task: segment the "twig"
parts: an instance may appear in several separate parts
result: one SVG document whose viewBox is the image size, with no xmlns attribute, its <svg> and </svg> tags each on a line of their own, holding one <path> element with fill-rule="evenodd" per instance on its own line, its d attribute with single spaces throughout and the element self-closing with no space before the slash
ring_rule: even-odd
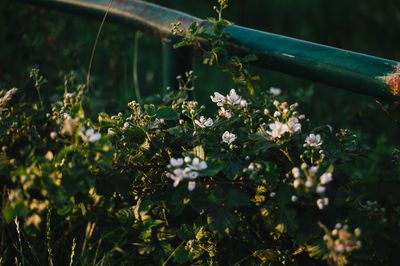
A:
<svg viewBox="0 0 400 266">
<path fill-rule="evenodd" d="M 87 78 L 86 85 L 87 91 L 89 91 L 90 77 L 91 71 L 94 55 L 99 38 L 104 24 L 110 9 L 113 2 L 113 0 L 110 0 L 105 14 L 102 21 L 98 31 L 97 34 L 91 53 L 90 61 L 89 62 Z"/>
<path fill-rule="evenodd" d="M 386 113 L 389 117 L 391 119 L 399 126 L 400 126 L 400 122 L 392 116 L 390 112 L 389 113 L 389 109 L 388 111 L 379 100 L 376 100 L 376 103 L 381 107 L 382 111 Z"/>
</svg>

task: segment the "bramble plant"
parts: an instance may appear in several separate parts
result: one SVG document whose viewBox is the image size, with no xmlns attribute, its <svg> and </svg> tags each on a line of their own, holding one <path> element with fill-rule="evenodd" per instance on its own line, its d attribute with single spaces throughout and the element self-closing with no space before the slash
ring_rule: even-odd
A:
<svg viewBox="0 0 400 266">
<path fill-rule="evenodd" d="M 218 19 L 211 19 L 211 29 L 193 24 L 187 31 L 174 24 L 173 30 L 184 37 L 180 45 L 193 45 L 202 50 L 207 64 L 217 63 L 237 81 L 237 86 L 224 95 L 216 91 L 210 98 L 218 110 L 213 115 L 204 116 L 204 106 L 189 97 L 190 81 L 194 79 L 193 70 L 178 77 L 179 88 L 167 91 L 160 104 L 140 104 L 135 101 L 129 102 L 125 111 L 114 115 L 100 113 L 96 122 L 85 115 L 85 86 L 76 84 L 73 72 L 65 77 L 63 98 L 49 107 L 19 101 L 21 93 L 14 88 L 0 95 L 1 135 L 2 224 L 1 263 L 45 264 L 157 264 L 264 265 L 297 264 L 301 265 L 326 264 L 391 264 L 398 249 L 400 198 L 395 192 L 399 185 L 399 168 L 398 149 L 391 155 L 369 150 L 349 129 L 336 130 L 328 125 L 314 127 L 304 114 L 297 112 L 298 103 L 287 103 L 278 88 L 255 92 L 257 77 L 247 70 L 246 63 L 249 59 L 229 55 L 225 48 L 225 27 L 231 23 L 222 19 L 222 12 L 227 6 L 227 1 L 219 0 Z M 385 170 L 382 175 L 378 166 L 380 156 L 393 159 L 384 162 Z M 35 87 L 40 92 L 39 71 L 33 70 Z M 209 51 L 200 44 L 198 38 L 210 40 Z"/>
</svg>

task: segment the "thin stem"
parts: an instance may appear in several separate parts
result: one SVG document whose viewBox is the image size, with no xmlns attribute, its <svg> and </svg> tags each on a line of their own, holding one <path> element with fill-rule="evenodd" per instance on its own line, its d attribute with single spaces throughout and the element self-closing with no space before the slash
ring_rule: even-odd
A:
<svg viewBox="0 0 400 266">
<path fill-rule="evenodd" d="M 286 146 L 286 150 L 280 149 L 281 152 L 287 157 L 289 161 L 293 164 L 293 162 L 288 152 L 288 150 Z"/>
<path fill-rule="evenodd" d="M 47 217 L 47 221 L 46 225 L 47 229 L 46 234 L 47 245 L 48 257 L 49 265 L 52 266 L 53 266 L 53 257 L 51 245 L 51 207 L 48 208 Z"/>
<path fill-rule="evenodd" d="M 18 234 L 19 248 L 19 252 L 21 257 L 22 265 L 24 265 L 24 258 L 22 249 L 22 245 L 21 234 L 18 218 L 16 216 L 14 219 L 15 226 L 16 224 L 16 229 Z"/>
<path fill-rule="evenodd" d="M 141 102 L 141 98 L 139 86 L 138 76 L 137 72 L 138 72 L 137 68 L 138 62 L 138 53 L 139 39 L 141 35 L 141 33 L 140 31 L 136 31 L 135 36 L 134 46 L 133 61 L 133 78 L 135 90 L 136 98 L 139 103 Z"/>
<path fill-rule="evenodd" d="M 90 61 L 89 62 L 87 78 L 86 85 L 87 91 L 89 91 L 90 79 L 91 70 L 93 61 L 94 55 L 96 48 L 100 35 L 101 32 L 106 19 L 113 1 L 114 0 L 110 0 L 108 6 L 108 7 L 101 23 L 98 31 L 97 34 L 91 53 Z"/>
<path fill-rule="evenodd" d="M 170 255 L 163 263 L 162 266 L 165 266 L 172 257 L 176 252 L 180 246 L 182 246 L 185 242 L 186 241 L 182 241 L 178 246 Z"/>
<path fill-rule="evenodd" d="M 37 91 L 41 107 L 42 110 L 44 110 L 44 106 L 42 98 L 40 92 L 40 85 L 37 85 L 35 86 Z"/>
</svg>

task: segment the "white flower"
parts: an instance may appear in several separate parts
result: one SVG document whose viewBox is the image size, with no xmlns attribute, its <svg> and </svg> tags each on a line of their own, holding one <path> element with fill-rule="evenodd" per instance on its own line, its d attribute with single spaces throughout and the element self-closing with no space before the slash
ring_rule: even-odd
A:
<svg viewBox="0 0 400 266">
<path fill-rule="evenodd" d="M 315 172 L 316 174 L 318 170 L 318 166 L 312 166 L 310 169 L 311 172 L 315 174 Z"/>
<path fill-rule="evenodd" d="M 129 128 L 130 126 L 129 122 L 125 122 L 123 126 L 125 129 Z"/>
<path fill-rule="evenodd" d="M 343 253 L 344 252 L 344 248 L 343 244 L 337 244 L 339 245 L 335 245 L 335 251 L 339 253 Z"/>
<path fill-rule="evenodd" d="M 323 199 L 318 199 L 317 202 L 316 202 L 319 209 L 323 209 L 324 207 Z"/>
<path fill-rule="evenodd" d="M 325 192 L 326 188 L 323 186 L 317 186 L 316 191 L 317 193 L 321 194 Z"/>
<path fill-rule="evenodd" d="M 226 99 L 228 104 L 231 105 L 235 105 L 240 104 L 241 98 L 239 95 L 237 95 L 236 91 L 233 89 L 231 89 L 229 95 L 227 95 Z"/>
<path fill-rule="evenodd" d="M 250 163 L 248 167 L 248 168 L 250 171 L 254 170 L 254 163 Z"/>
<path fill-rule="evenodd" d="M 107 133 L 109 135 L 115 134 L 115 133 L 112 128 L 108 128 Z"/>
<path fill-rule="evenodd" d="M 319 134 L 315 135 L 312 132 L 310 135 L 306 137 L 305 142 L 306 143 L 305 146 L 313 147 L 317 148 L 322 145 L 322 143 L 321 136 Z"/>
<path fill-rule="evenodd" d="M 300 180 L 299 179 L 295 179 L 293 183 L 294 188 L 297 188 L 300 184 Z"/>
<path fill-rule="evenodd" d="M 195 189 L 196 183 L 195 181 L 189 181 L 188 184 L 188 189 L 189 191 L 193 191 Z"/>
<path fill-rule="evenodd" d="M 292 173 L 294 177 L 295 178 L 299 178 L 300 176 L 300 172 L 299 168 L 295 167 L 292 169 Z"/>
<path fill-rule="evenodd" d="M 182 166 L 184 162 L 183 158 L 177 158 L 179 159 L 171 158 L 170 160 L 170 164 L 174 167 L 178 167 Z"/>
<path fill-rule="evenodd" d="M 182 180 L 184 178 L 181 176 L 176 176 L 170 173 L 167 173 L 167 176 L 171 178 L 174 181 L 173 186 L 176 187 L 177 187 Z"/>
<path fill-rule="evenodd" d="M 195 171 L 191 171 L 190 173 L 189 171 L 188 177 L 191 179 L 196 179 L 198 177 L 199 173 Z"/>
<path fill-rule="evenodd" d="M 213 124 L 213 120 L 211 118 L 205 119 L 204 116 L 201 116 L 199 120 L 195 120 L 195 122 L 199 127 L 203 128 L 207 127 L 211 127 Z"/>
<path fill-rule="evenodd" d="M 236 136 L 236 135 L 227 131 L 226 130 L 222 136 L 222 141 L 228 144 L 231 144 L 234 140 L 235 142 Z"/>
<path fill-rule="evenodd" d="M 291 200 L 292 202 L 296 202 L 298 199 L 298 197 L 294 195 L 292 195 Z"/>
<path fill-rule="evenodd" d="M 264 115 L 268 115 L 269 114 L 269 110 L 265 108 L 263 112 L 264 112 Z"/>
<path fill-rule="evenodd" d="M 326 184 L 332 181 L 333 180 L 332 178 L 332 174 L 330 173 L 323 173 L 325 174 L 321 175 L 320 180 L 321 184 Z"/>
<path fill-rule="evenodd" d="M 313 181 L 309 179 L 308 179 L 305 184 L 307 188 L 308 187 L 309 188 L 313 186 Z"/>
<path fill-rule="evenodd" d="M 215 92 L 214 94 L 214 98 L 213 96 L 210 96 L 211 100 L 216 103 L 217 103 L 217 106 L 223 106 L 223 102 L 227 99 L 224 96 L 217 92 Z"/>
<path fill-rule="evenodd" d="M 292 133 L 296 133 L 301 131 L 301 124 L 300 124 L 298 119 L 295 117 L 291 117 L 288 121 L 287 123 L 289 131 Z"/>
<path fill-rule="evenodd" d="M 335 226 L 335 228 L 339 229 L 343 226 L 342 225 L 341 223 L 337 223 Z"/>
<path fill-rule="evenodd" d="M 57 137 L 57 133 L 53 131 L 50 133 L 50 137 L 53 139 L 55 139 Z"/>
<path fill-rule="evenodd" d="M 272 138 L 281 138 L 281 137 L 284 133 L 288 132 L 288 128 L 287 125 L 282 123 L 278 121 L 274 121 L 276 122 L 269 124 L 269 128 L 273 131 L 267 131 L 268 134 L 272 136 Z"/>
<path fill-rule="evenodd" d="M 94 129 L 90 128 L 89 129 L 85 131 L 85 129 L 86 128 L 82 127 L 79 133 L 84 142 L 89 142 L 93 143 L 97 141 L 101 138 L 101 134 L 99 132 L 95 132 Z"/>
<path fill-rule="evenodd" d="M 281 94 L 281 89 L 274 87 L 270 87 L 270 88 L 269 92 L 273 95 L 276 96 Z"/>
<path fill-rule="evenodd" d="M 185 164 L 186 163 L 190 163 L 191 162 L 191 158 L 188 156 L 187 155 L 184 159 Z"/>
<path fill-rule="evenodd" d="M 275 192 L 271 192 L 270 195 L 271 199 L 272 198 L 276 196 L 276 193 Z"/>
<path fill-rule="evenodd" d="M 230 119 L 232 115 L 229 111 L 224 109 L 224 107 L 221 107 L 220 112 L 219 110 L 219 115 L 222 116 L 227 117 L 225 118 Z"/>
<path fill-rule="evenodd" d="M 276 117 L 280 116 L 282 114 L 278 111 L 275 111 L 273 116 Z"/>
<path fill-rule="evenodd" d="M 326 206 L 327 206 L 329 202 L 329 199 L 326 197 L 322 199 L 318 199 L 317 202 L 316 202 L 319 209 L 323 209 L 325 205 Z M 333 230 L 332 233 L 333 235 Z"/>
<path fill-rule="evenodd" d="M 302 114 L 298 116 L 298 119 L 302 120 L 305 119 L 305 115 L 303 114 Z"/>
<path fill-rule="evenodd" d="M 178 168 L 174 170 L 173 173 L 175 177 L 181 179 L 181 180 L 187 176 L 183 169 L 179 168 Z"/>
<path fill-rule="evenodd" d="M 242 107 L 246 107 L 247 105 L 247 101 L 245 100 L 241 100 L 240 103 L 241 108 Z"/>
<path fill-rule="evenodd" d="M 199 171 L 203 170 L 207 168 L 207 165 L 205 161 L 202 161 L 197 157 L 192 160 L 192 164 L 190 165 L 188 165 L 191 170 L 195 170 Z"/>
<path fill-rule="evenodd" d="M 307 165 L 304 161 L 301 165 L 301 169 L 303 170 L 307 169 L 308 166 Z"/>
</svg>

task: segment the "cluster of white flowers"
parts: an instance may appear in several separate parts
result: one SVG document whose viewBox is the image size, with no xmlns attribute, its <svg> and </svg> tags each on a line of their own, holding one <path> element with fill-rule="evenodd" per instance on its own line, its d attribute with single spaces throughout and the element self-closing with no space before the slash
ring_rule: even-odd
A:
<svg viewBox="0 0 400 266">
<path fill-rule="evenodd" d="M 79 134 L 84 142 L 89 142 L 93 143 L 101 139 L 101 135 L 99 132 L 95 132 L 93 128 L 90 128 L 86 130 L 84 126 L 82 126 L 80 130 Z"/>
<path fill-rule="evenodd" d="M 214 96 L 210 96 L 212 101 L 217 104 L 217 106 L 221 107 L 219 113 L 220 116 L 223 116 L 229 119 L 232 117 L 232 110 L 236 108 L 243 108 L 247 106 L 248 105 L 247 101 L 242 98 L 241 96 L 236 93 L 235 89 L 231 89 L 229 94 L 225 96 L 217 92 L 214 93 Z"/>
<path fill-rule="evenodd" d="M 211 118 L 205 119 L 204 116 L 200 116 L 199 120 L 195 120 L 195 124 L 202 128 L 211 127 L 213 124 L 213 120 Z"/>
<path fill-rule="evenodd" d="M 306 137 L 305 142 L 305 144 L 303 144 L 303 147 L 309 147 L 317 149 L 319 149 L 323 142 L 321 139 L 321 136 L 318 134 L 314 135 L 316 134 L 311 133 L 310 135 Z"/>
<path fill-rule="evenodd" d="M 319 167 L 317 166 L 313 166 L 309 167 L 306 163 L 303 163 L 300 168 L 294 167 L 291 171 L 294 178 L 293 185 L 294 188 L 299 188 L 300 185 L 304 185 L 306 189 L 310 191 L 314 191 L 322 196 L 327 188 L 324 186 L 333 180 L 332 173 L 327 172 L 322 174 L 318 179 L 317 174 Z M 323 197 L 315 201 L 319 209 L 322 209 L 329 204 L 329 198 Z"/>
<path fill-rule="evenodd" d="M 198 104 L 198 102 L 196 101 L 184 101 L 181 106 L 182 110 L 182 114 L 188 114 L 188 113 L 192 116 L 196 115 L 196 111 Z"/>
<path fill-rule="evenodd" d="M 352 252 L 352 251 L 361 247 L 361 241 L 358 239 L 361 234 L 360 228 L 356 228 L 353 233 L 349 232 L 347 225 L 341 226 L 343 225 L 338 222 L 330 233 L 323 236 L 323 239 L 326 243 L 328 249 L 336 253 Z"/>
<path fill-rule="evenodd" d="M 226 130 L 222 136 L 222 141 L 225 143 L 230 144 L 236 140 L 236 135 L 227 131 Z"/>
<path fill-rule="evenodd" d="M 171 158 L 170 163 L 167 167 L 173 171 L 168 173 L 166 175 L 174 181 L 173 185 L 174 187 L 178 186 L 181 181 L 185 179 L 189 179 L 188 186 L 188 190 L 191 191 L 195 189 L 196 184 L 195 180 L 199 175 L 198 171 L 204 170 L 208 167 L 205 161 L 203 161 L 196 157 L 192 159 L 188 156 L 182 158 Z"/>
<path fill-rule="evenodd" d="M 267 130 L 267 133 L 270 135 L 272 140 L 281 139 L 287 132 L 291 135 L 300 132 L 302 127 L 299 121 L 300 119 L 304 119 L 304 115 L 299 115 L 293 110 L 297 107 L 297 103 L 290 106 L 285 102 L 281 103 L 277 102 L 279 101 L 274 101 L 274 105 L 277 110 L 271 116 L 268 109 L 264 109 L 264 115 L 269 116 L 273 122 L 269 123 L 268 126 L 270 130 Z"/>
</svg>

